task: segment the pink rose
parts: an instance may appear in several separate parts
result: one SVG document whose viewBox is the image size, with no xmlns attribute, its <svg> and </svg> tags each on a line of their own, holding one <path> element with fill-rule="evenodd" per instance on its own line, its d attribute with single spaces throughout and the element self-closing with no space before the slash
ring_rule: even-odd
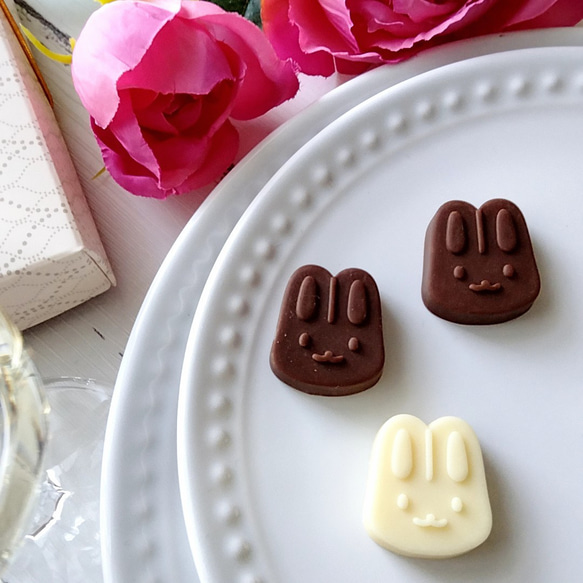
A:
<svg viewBox="0 0 583 583">
<path fill-rule="evenodd" d="M 583 19 L 583 2 L 576 0 L 262 0 L 262 18 L 264 30 L 281 58 L 292 60 L 300 70 L 308 74 L 329 76 L 335 70 L 346 73 L 359 72 L 371 66 L 403 60 L 428 47 L 449 41 L 495 32 L 531 28 L 574 25 Z"/>
<path fill-rule="evenodd" d="M 75 89 L 91 117 L 92 128 L 101 148 L 106 168 L 119 184 L 134 194 L 158 198 L 186 192 L 210 183 L 223 175 L 235 158 L 240 140 L 231 120 L 247 120 L 261 115 L 294 95 L 298 88 L 298 82 L 290 64 L 280 61 L 260 29 L 242 17 L 204 1 L 158 0 L 143 1 L 125 0 L 104 5 L 89 18 L 74 48 L 72 74 Z"/>
</svg>

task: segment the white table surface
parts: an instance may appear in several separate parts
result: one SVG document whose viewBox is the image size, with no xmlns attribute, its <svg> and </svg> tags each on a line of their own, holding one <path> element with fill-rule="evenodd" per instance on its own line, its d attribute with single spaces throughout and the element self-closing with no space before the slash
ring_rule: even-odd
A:
<svg viewBox="0 0 583 583">
<path fill-rule="evenodd" d="M 36 53 L 38 63 L 49 86 L 55 102 L 55 112 L 79 175 L 101 237 L 117 279 L 116 287 L 76 308 L 26 331 L 25 339 L 43 377 L 74 376 L 96 379 L 105 384 L 114 385 L 126 344 L 143 299 L 158 269 L 176 238 L 212 187 L 160 201 L 135 196 L 120 188 L 107 173 L 93 179 L 103 165 L 99 149 L 89 127 L 88 117 L 81 105 L 72 85 L 69 67 L 55 63 Z M 90 13 L 99 8 L 99 4 L 91 0 L 16 0 L 18 17 L 55 51 L 64 53 L 67 49 L 65 37 L 78 35 Z M 336 78 L 302 78 L 302 88 L 297 97 L 259 119 L 248 122 L 242 131 L 239 159 L 272 130 L 342 81 Z M 43 21 L 49 21 L 61 34 L 53 34 Z"/>
</svg>

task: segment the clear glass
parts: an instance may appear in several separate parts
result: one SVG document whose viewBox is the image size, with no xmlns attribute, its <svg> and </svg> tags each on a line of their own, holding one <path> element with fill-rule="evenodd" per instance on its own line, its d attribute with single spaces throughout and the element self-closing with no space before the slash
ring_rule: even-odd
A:
<svg viewBox="0 0 583 583">
<path fill-rule="evenodd" d="M 0 580 L 7 583 L 98 583 L 103 580 L 99 520 L 101 465 L 106 425 L 112 396 L 112 389 L 94 380 L 64 377 L 55 379 L 44 379 L 44 387 L 50 406 L 50 435 L 45 456 L 41 489 L 26 536 Z"/>
<path fill-rule="evenodd" d="M 22 336 L 16 327 L 0 312 L 0 574 L 4 570 L 23 539 L 30 525 L 33 511 L 36 505 L 43 475 L 43 465 L 48 436 L 48 422 L 49 406 L 40 377 L 24 348 Z"/>
<path fill-rule="evenodd" d="M 66 377 L 42 380 L 24 347 L 21 332 L 0 312 L 0 583 L 29 583 L 36 580 L 45 583 L 97 583 L 102 580 L 102 574 L 99 520 L 99 495 L 103 446 L 112 390 L 94 380 Z"/>
</svg>

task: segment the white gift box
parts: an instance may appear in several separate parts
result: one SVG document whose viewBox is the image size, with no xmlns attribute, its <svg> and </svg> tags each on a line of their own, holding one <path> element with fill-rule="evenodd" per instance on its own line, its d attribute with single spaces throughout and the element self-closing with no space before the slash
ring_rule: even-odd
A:
<svg viewBox="0 0 583 583">
<path fill-rule="evenodd" d="M 57 315 L 107 290 L 115 281 L 78 178 L 51 107 L 30 63 L 5 13 L 0 9 L 0 305 L 20 329 L 25 329 Z"/>
</svg>

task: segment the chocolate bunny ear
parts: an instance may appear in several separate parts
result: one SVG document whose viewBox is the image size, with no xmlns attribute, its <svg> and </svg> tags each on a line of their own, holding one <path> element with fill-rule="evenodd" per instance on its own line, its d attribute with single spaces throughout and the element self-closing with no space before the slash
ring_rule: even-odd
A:
<svg viewBox="0 0 583 583">
<path fill-rule="evenodd" d="M 532 245 L 526 221 L 522 213 L 516 204 L 506 199 L 492 199 L 482 205 L 481 211 L 487 222 L 487 227 L 489 234 L 489 240 L 490 244 L 495 245 L 502 251 L 506 253 L 520 252 L 522 250 L 532 254 Z"/>
<path fill-rule="evenodd" d="M 493 324 L 507 321 L 521 315 L 531 307 L 540 290 L 540 280 L 532 246 L 525 219 L 518 207 L 507 199 L 492 199 L 479 208 L 462 201 L 450 201 L 441 206 L 429 224 L 426 235 L 425 244 L 422 289 L 422 298 L 427 308 L 437 316 L 461 324 Z"/>
<path fill-rule="evenodd" d="M 483 224 L 477 219 L 481 211 L 471 204 L 460 200 L 453 200 L 445 203 L 438 209 L 427 229 L 426 241 L 431 240 L 437 249 L 442 249 L 453 255 L 462 255 L 469 251 L 478 252 L 483 251 Z"/>
<path fill-rule="evenodd" d="M 341 396 L 365 390 L 375 384 L 381 376 L 384 363 L 384 352 L 380 295 L 373 278 L 363 270 L 354 268 L 344 270 L 336 276 L 318 265 L 306 265 L 296 270 L 290 278 L 283 299 L 275 336 L 270 355 L 270 365 L 275 375 L 288 385 L 307 393 L 328 396 Z"/>
<path fill-rule="evenodd" d="M 323 292 L 329 284 L 332 275 L 326 270 L 317 266 L 307 266 L 298 270 L 293 274 L 289 282 L 284 301 L 287 300 L 290 304 L 287 309 L 295 309 L 295 314 L 299 320 L 308 321 L 317 318 L 320 309 Z"/>
</svg>

